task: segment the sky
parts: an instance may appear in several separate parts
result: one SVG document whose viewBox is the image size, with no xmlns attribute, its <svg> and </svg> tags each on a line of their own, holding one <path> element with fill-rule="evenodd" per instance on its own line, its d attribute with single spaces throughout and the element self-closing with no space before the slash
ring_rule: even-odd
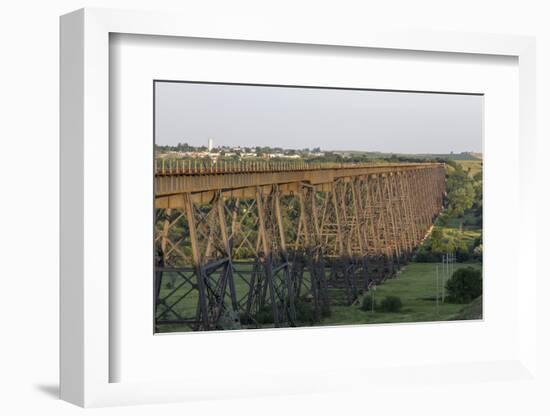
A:
<svg viewBox="0 0 550 416">
<path fill-rule="evenodd" d="M 196 146 L 207 145 L 209 137 L 214 140 L 214 146 L 240 146 L 245 147 L 266 146 L 296 149 L 319 147 L 323 150 L 349 150 L 400 153 L 458 153 L 466 151 L 482 152 L 483 97 L 474 95 L 442 94 L 407 92 L 276 87 L 241 85 L 199 84 L 175 82 L 155 82 L 155 142 L 159 145 L 174 145 L 180 142 Z"/>
</svg>

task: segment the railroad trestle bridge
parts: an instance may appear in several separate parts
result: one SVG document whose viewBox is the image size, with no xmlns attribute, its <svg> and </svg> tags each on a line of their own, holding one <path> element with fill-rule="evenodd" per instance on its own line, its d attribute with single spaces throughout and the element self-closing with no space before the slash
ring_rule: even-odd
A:
<svg viewBox="0 0 550 416">
<path fill-rule="evenodd" d="M 156 301 L 155 319 L 157 327 L 166 324 L 184 325 L 193 330 L 295 326 L 300 323 L 302 310 L 305 304 L 313 313 L 307 318 L 316 323 L 330 312 L 331 303 L 351 304 L 373 285 L 393 276 L 411 257 L 428 232 L 442 208 L 445 185 L 445 164 L 433 163 L 370 164 L 318 164 L 220 163 L 207 167 L 183 161 L 157 162 L 155 169 L 155 279 Z"/>
</svg>

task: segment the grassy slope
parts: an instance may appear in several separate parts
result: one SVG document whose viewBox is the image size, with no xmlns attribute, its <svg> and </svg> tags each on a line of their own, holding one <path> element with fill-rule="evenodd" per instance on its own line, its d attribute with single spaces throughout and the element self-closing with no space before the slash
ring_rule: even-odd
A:
<svg viewBox="0 0 550 416">
<path fill-rule="evenodd" d="M 467 305 L 456 314 L 451 319 L 457 320 L 461 320 L 482 319 L 482 297 L 477 297 L 474 301 Z"/>
</svg>

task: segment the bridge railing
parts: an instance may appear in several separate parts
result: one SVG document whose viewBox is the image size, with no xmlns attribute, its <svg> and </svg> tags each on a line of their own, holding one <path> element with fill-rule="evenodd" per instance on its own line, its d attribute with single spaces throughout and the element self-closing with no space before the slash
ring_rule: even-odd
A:
<svg viewBox="0 0 550 416">
<path fill-rule="evenodd" d="M 222 160 L 216 161 L 197 159 L 166 159 L 155 159 L 155 175 L 183 175 L 239 173 L 277 172 L 294 171 L 304 171 L 328 169 L 342 169 L 370 167 L 381 164 L 372 162 L 366 163 L 308 162 L 301 160 L 276 161 L 266 160 Z"/>
</svg>

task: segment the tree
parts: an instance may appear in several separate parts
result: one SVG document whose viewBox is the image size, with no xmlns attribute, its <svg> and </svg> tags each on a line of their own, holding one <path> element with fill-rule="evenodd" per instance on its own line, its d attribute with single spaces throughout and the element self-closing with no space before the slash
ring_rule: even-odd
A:
<svg viewBox="0 0 550 416">
<path fill-rule="evenodd" d="M 467 268 L 461 268 L 455 271 L 452 276 L 447 282 L 445 286 L 448 295 L 449 301 L 457 303 L 468 303 L 482 295 L 482 280 L 481 271 L 468 266 Z"/>
<path fill-rule="evenodd" d="M 448 197 L 450 210 L 452 214 L 458 217 L 462 217 L 467 209 L 471 208 L 474 202 L 475 194 L 474 188 L 471 182 L 465 182 L 462 187 L 459 187 L 449 192 Z"/>
<path fill-rule="evenodd" d="M 473 206 L 475 207 L 477 215 L 481 215 L 482 211 L 483 199 L 483 190 L 482 173 L 478 172 L 473 178 L 474 184 L 473 182 L 474 193 L 475 193 Z"/>
<path fill-rule="evenodd" d="M 467 171 L 465 171 L 459 163 L 453 163 L 450 165 L 453 169 L 448 175 L 446 184 L 447 188 L 448 203 L 451 214 L 458 217 L 462 217 L 464 215 L 464 211 L 472 207 L 476 194 L 474 187 L 474 181 L 470 176 Z"/>
<path fill-rule="evenodd" d="M 431 235 L 431 249 L 432 253 L 437 254 L 442 254 L 455 252 L 459 252 L 469 251 L 466 242 L 462 239 L 458 233 L 452 231 L 448 231 L 444 233 L 439 227 L 435 227 Z"/>
</svg>

